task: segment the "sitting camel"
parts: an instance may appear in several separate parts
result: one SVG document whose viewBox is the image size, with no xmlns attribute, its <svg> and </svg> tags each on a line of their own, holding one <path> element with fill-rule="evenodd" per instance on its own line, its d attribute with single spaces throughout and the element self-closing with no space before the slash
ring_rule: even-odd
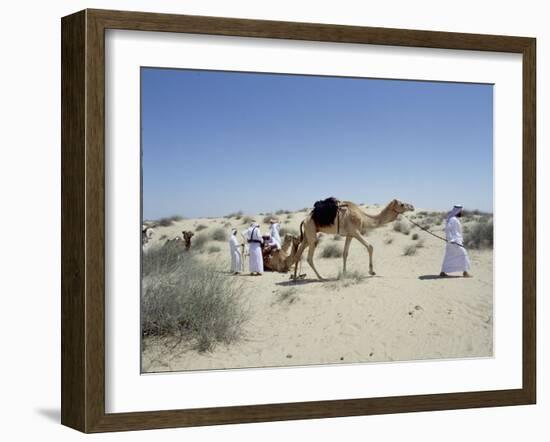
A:
<svg viewBox="0 0 550 442">
<path fill-rule="evenodd" d="M 333 234 L 338 234 L 345 237 L 345 242 L 343 254 L 343 273 L 346 274 L 346 264 L 351 240 L 355 238 L 366 247 L 369 255 L 369 275 L 375 275 L 373 268 L 373 246 L 366 241 L 362 235 L 366 234 L 367 230 L 378 227 L 393 221 L 401 214 L 415 209 L 412 205 L 394 199 L 376 215 L 368 214 L 362 211 L 358 205 L 348 201 L 340 201 L 335 198 L 328 199 L 316 202 L 313 209 L 300 224 L 300 244 L 296 253 L 295 262 L 294 279 L 296 279 L 297 265 L 305 248 L 309 247 L 307 259 L 308 263 L 319 279 L 323 279 L 315 267 L 313 258 L 317 242 L 317 232 Z"/>
<path fill-rule="evenodd" d="M 287 234 L 284 238 L 283 243 L 280 250 L 273 250 L 264 260 L 264 269 L 284 273 L 288 272 L 293 264 L 294 264 L 297 250 L 301 240 L 296 236 Z M 290 247 L 290 254 L 288 251 Z"/>
</svg>

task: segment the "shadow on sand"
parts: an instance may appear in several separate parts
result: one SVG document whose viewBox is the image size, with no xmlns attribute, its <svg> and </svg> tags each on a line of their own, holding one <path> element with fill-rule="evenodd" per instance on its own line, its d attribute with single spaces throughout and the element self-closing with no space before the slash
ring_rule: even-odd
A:
<svg viewBox="0 0 550 442">
<path fill-rule="evenodd" d="M 419 276 L 418 279 L 423 280 L 437 280 L 441 279 L 442 280 L 447 279 L 451 279 L 462 278 L 461 276 L 451 275 L 446 276 L 434 275 L 421 275 L 423 276 Z"/>
<path fill-rule="evenodd" d="M 321 280 L 320 280 L 316 278 L 315 279 L 311 278 L 313 279 L 303 279 L 293 280 L 293 279 L 286 281 L 274 283 L 277 285 L 282 286 L 294 286 L 310 284 L 317 283 L 321 283 L 332 282 L 337 281 L 337 278 L 328 278 Z"/>
</svg>

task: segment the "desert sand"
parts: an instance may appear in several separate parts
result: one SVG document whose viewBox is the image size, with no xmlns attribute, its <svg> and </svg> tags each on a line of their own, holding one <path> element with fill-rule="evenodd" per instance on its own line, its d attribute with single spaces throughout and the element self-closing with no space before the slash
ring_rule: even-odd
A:
<svg viewBox="0 0 550 442">
<path fill-rule="evenodd" d="M 348 260 L 348 273 L 359 272 L 365 277 L 359 281 L 335 279 L 342 267 L 342 258 L 321 258 L 321 251 L 327 244 L 336 243 L 343 247 L 343 240 L 337 241 L 333 235 L 322 235 L 315 254 L 316 266 L 326 281 L 318 281 L 304 259 L 300 271 L 308 275 L 297 283 L 289 279 L 290 274 L 266 272 L 261 277 L 252 277 L 245 274 L 233 277 L 242 279 L 245 288 L 244 295 L 250 309 L 250 317 L 241 340 L 230 345 L 219 345 L 211 352 L 199 352 L 182 345 L 167 345 L 166 340 L 155 338 L 143 339 L 142 370 L 146 372 L 331 364 L 359 363 L 458 358 L 491 357 L 493 353 L 493 249 L 469 250 L 472 278 L 452 277 L 438 278 L 446 244 L 412 225 L 408 235 L 394 230 L 391 223 L 368 232 L 367 239 L 374 247 L 374 262 L 375 276 L 368 276 L 368 253 L 364 246 L 353 239 Z M 146 247 L 152 247 L 181 234 L 182 230 L 194 230 L 200 225 L 208 226 L 204 232 L 223 226 L 229 233 L 231 226 L 245 231 L 249 224 L 234 218 L 184 219 L 166 227 L 156 227 L 152 238 Z M 230 259 L 227 241 L 210 241 L 199 258 L 213 263 L 220 271 L 228 272 Z M 300 222 L 307 212 L 300 211 L 276 216 L 284 228 L 298 231 Z M 412 256 L 403 255 L 406 246 L 421 243 Z M 268 225 L 262 222 L 263 216 L 248 215 L 261 224 L 262 233 L 268 232 Z M 444 237 L 441 223 L 430 228 L 435 233 Z M 361 206 L 369 213 L 377 213 L 380 208 Z M 208 253 L 208 245 L 217 245 L 222 250 Z M 406 214 L 419 221 L 419 210 Z"/>
</svg>

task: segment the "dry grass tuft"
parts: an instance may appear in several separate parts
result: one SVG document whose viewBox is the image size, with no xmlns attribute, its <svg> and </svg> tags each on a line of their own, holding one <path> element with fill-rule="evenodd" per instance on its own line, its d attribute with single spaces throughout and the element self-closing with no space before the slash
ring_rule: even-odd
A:
<svg viewBox="0 0 550 442">
<path fill-rule="evenodd" d="M 394 221 L 393 228 L 394 231 L 402 233 L 405 235 L 409 235 L 410 231 L 410 227 L 408 222 L 404 219 L 402 218 L 398 218 L 398 219 Z"/>
<path fill-rule="evenodd" d="M 464 241 L 465 246 L 469 248 L 478 249 L 489 248 L 487 249 L 493 248 L 493 223 L 492 218 L 490 221 L 478 222 L 469 228 L 467 232 L 465 232 Z"/>
<path fill-rule="evenodd" d="M 229 344 L 238 340 L 243 335 L 243 326 L 248 319 L 248 310 L 242 298 L 242 284 L 236 279 L 220 273 L 196 259 L 192 253 L 179 253 L 173 248 L 163 248 L 150 249 L 143 256 L 142 276 L 143 286 L 141 309 L 141 328 L 143 337 L 174 337 L 184 340 L 190 346 L 202 352 L 212 350 L 220 343 Z"/>
<path fill-rule="evenodd" d="M 220 227 L 212 231 L 210 235 L 211 239 L 217 241 L 224 241 L 228 240 L 228 235 L 226 230 Z"/>
</svg>

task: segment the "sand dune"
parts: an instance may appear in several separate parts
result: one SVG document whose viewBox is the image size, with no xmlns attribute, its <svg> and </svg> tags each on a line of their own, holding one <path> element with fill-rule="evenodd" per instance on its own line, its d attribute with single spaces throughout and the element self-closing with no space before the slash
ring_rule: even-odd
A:
<svg viewBox="0 0 550 442">
<path fill-rule="evenodd" d="M 265 272 L 261 277 L 239 276 L 245 287 L 245 296 L 251 310 L 251 319 L 246 323 L 245 338 L 230 346 L 218 345 L 213 352 L 202 352 L 187 349 L 183 344 L 168 347 L 163 339 L 145 338 L 142 359 L 143 370 L 147 372 L 342 363 L 417 360 L 493 356 L 493 250 L 469 250 L 474 278 L 438 279 L 445 243 L 413 226 L 409 235 L 394 231 L 391 224 L 370 232 L 367 237 L 374 247 L 374 265 L 377 275 L 368 277 L 368 251 L 356 241 L 352 241 L 348 263 L 348 273 L 360 272 L 364 279 L 335 280 L 342 266 L 342 258 L 321 258 L 321 250 L 328 244 L 337 243 L 343 246 L 343 241 L 335 241 L 332 235 L 323 235 L 316 253 L 316 263 L 319 271 L 328 281 L 318 282 L 305 260 L 301 267 L 307 278 L 297 283 L 289 281 L 289 274 Z M 207 226 L 201 233 L 207 234 L 217 228 L 245 230 L 248 224 L 236 219 L 184 219 L 166 227 L 156 227 L 148 248 L 181 234 L 182 230 L 196 230 L 199 225 Z M 228 243 L 210 240 L 199 258 L 212 263 L 222 271 L 229 271 Z M 297 230 L 306 212 L 277 215 L 283 228 Z M 404 256 L 404 247 L 421 242 L 422 246 L 411 256 Z M 268 226 L 261 222 L 264 216 L 253 216 L 265 233 Z M 436 233 L 443 235 L 443 224 L 431 226 Z M 208 251 L 208 245 L 217 245 L 222 251 Z M 375 214 L 377 209 L 372 207 L 365 210 Z M 412 240 L 412 234 L 418 234 L 418 240 Z"/>
</svg>

